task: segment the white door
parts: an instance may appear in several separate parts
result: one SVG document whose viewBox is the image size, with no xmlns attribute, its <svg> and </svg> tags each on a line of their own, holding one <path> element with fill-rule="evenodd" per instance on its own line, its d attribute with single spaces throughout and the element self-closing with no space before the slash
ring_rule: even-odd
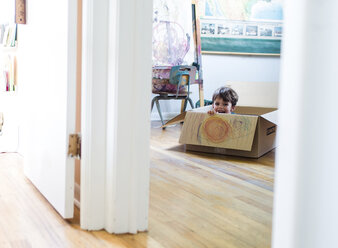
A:
<svg viewBox="0 0 338 248">
<path fill-rule="evenodd" d="M 75 131 L 76 73 L 76 19 L 77 11 L 76 0 L 36 0 L 27 2 L 27 24 L 18 26 L 18 83 L 22 114 L 22 122 L 20 134 L 20 143 L 24 159 L 24 173 L 43 195 L 64 218 L 69 218 L 73 217 L 74 191 L 74 159 L 67 158 L 68 134 Z"/>
</svg>

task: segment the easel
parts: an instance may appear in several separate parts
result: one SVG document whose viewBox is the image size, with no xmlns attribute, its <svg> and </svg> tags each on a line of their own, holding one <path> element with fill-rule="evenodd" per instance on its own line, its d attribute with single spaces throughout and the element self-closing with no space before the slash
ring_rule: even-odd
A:
<svg viewBox="0 0 338 248">
<path fill-rule="evenodd" d="M 192 0 L 192 20 L 193 40 L 195 49 L 194 54 L 194 61 L 193 65 L 197 68 L 198 75 L 198 79 L 195 80 L 194 84 L 198 84 L 199 86 L 199 93 L 200 107 L 204 106 L 204 101 L 203 80 L 202 66 L 201 55 L 201 45 L 200 28 L 200 24 L 198 14 L 198 0 Z M 170 71 L 171 67 L 172 66 L 156 66 L 154 67 L 153 68 L 153 73 L 156 71 L 161 71 L 161 78 L 167 78 L 165 75 Z M 186 101 L 182 101 L 181 106 L 181 112 L 183 111 L 185 102 Z"/>
<path fill-rule="evenodd" d="M 204 105 L 204 98 L 203 81 L 203 77 L 201 53 L 201 44 L 200 27 L 200 23 L 198 14 L 199 12 L 199 7 L 198 0 L 192 0 L 192 18 L 193 32 L 195 51 L 195 58 L 194 58 L 196 65 L 198 73 L 198 78 L 195 82 L 199 84 L 199 92 L 200 106 L 203 107 Z"/>
</svg>

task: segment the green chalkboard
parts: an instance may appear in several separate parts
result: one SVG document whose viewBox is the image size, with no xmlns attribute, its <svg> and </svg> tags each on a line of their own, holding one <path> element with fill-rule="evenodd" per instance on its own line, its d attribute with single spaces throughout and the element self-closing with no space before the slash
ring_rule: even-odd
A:
<svg viewBox="0 0 338 248">
<path fill-rule="evenodd" d="M 269 39 L 259 39 L 237 38 L 227 38 L 221 37 L 223 38 L 213 37 L 201 37 L 202 52 L 223 53 L 255 54 L 274 55 L 279 55 L 281 46 L 281 40 Z"/>
</svg>

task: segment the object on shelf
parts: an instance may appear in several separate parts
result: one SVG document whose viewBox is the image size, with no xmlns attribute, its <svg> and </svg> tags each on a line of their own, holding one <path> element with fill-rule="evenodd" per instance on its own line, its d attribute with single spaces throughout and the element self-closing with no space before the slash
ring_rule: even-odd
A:
<svg viewBox="0 0 338 248">
<path fill-rule="evenodd" d="M 13 55 L 8 54 L 4 56 L 3 56 L 1 61 L 0 59 L 0 92 L 4 92 L 15 91 L 16 89 L 16 57 Z"/>
<path fill-rule="evenodd" d="M 17 25 L 15 24 L 0 24 L 0 45 L 3 47 L 14 47 L 16 46 L 17 32 Z"/>
</svg>

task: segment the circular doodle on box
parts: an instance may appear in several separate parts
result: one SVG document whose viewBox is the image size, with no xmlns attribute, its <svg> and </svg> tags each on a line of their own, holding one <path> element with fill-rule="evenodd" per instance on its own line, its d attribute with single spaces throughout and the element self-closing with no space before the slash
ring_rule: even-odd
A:
<svg viewBox="0 0 338 248">
<path fill-rule="evenodd" d="M 227 137 L 230 131 L 230 125 L 224 120 L 220 118 L 216 117 L 209 117 L 205 122 L 203 126 L 204 132 L 206 135 L 209 141 L 216 143 L 220 143 L 224 141 Z"/>
</svg>

